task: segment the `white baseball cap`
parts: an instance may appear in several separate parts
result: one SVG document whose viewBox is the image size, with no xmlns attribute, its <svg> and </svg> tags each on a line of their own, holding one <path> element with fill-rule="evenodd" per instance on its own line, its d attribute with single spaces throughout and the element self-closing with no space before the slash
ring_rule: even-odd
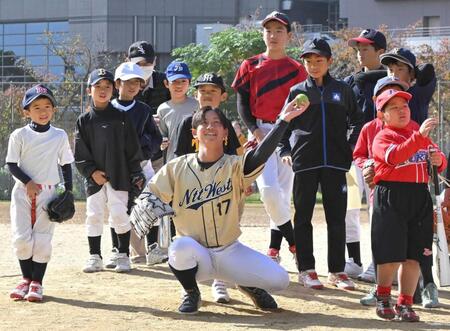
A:
<svg viewBox="0 0 450 331">
<path fill-rule="evenodd" d="M 125 81 L 135 78 L 141 79 L 145 81 L 144 75 L 145 76 L 144 72 L 140 66 L 132 62 L 124 62 L 117 67 L 115 71 L 115 76 L 114 78 L 115 80 L 119 79 Z"/>
</svg>

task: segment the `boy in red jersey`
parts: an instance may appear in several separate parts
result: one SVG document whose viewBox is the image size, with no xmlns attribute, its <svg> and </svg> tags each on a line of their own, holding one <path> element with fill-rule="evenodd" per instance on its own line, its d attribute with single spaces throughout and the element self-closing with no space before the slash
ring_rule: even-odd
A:
<svg viewBox="0 0 450 331">
<path fill-rule="evenodd" d="M 272 128 L 280 112 L 292 86 L 305 80 L 307 76 L 305 69 L 300 63 L 287 56 L 286 48 L 292 36 L 290 22 L 288 16 L 283 13 L 274 11 L 265 17 L 262 23 L 263 29 L 263 38 L 266 45 L 265 52 L 254 56 L 244 61 L 237 72 L 232 87 L 237 92 L 237 107 L 240 117 L 249 130 L 249 141 L 255 140 L 259 143 Z M 279 152 L 275 151 L 267 162 L 263 172 L 256 180 L 266 211 L 270 217 L 271 231 L 271 239 L 268 254 L 273 260 L 279 262 L 279 252 L 283 236 L 288 242 L 290 251 L 295 254 L 295 244 L 291 220 L 290 203 L 293 181 L 293 173 L 289 166 L 282 163 Z"/>
<path fill-rule="evenodd" d="M 432 225 L 433 204 L 427 185 L 429 179 L 428 172 L 428 161 L 440 171 L 444 170 L 447 164 L 445 157 L 441 151 L 429 153 L 429 147 L 438 148 L 429 137 L 430 132 L 437 124 L 437 119 L 431 118 L 424 121 L 417 132 L 409 126 L 411 116 L 408 102 L 412 96 L 406 92 L 389 89 L 380 94 L 376 101 L 376 110 L 382 112 L 385 128 L 375 137 L 372 149 L 375 166 L 375 176 L 374 205 L 372 223 L 372 250 L 377 269 L 377 305 L 376 312 L 379 317 L 391 320 L 397 317 L 401 321 L 419 322 L 419 317 L 412 308 L 413 298 L 419 275 L 419 263 L 421 256 L 431 254 L 433 230 Z M 396 272 L 400 265 L 399 274 L 399 296 L 396 304 L 393 309 L 390 302 L 391 286 Z"/>
</svg>

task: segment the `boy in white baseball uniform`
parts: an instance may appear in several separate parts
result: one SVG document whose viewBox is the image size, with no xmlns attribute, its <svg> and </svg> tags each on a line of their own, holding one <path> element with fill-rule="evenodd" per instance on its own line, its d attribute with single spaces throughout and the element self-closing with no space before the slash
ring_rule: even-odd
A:
<svg viewBox="0 0 450 331">
<path fill-rule="evenodd" d="M 224 141 L 228 134 L 225 115 L 217 108 L 205 107 L 194 114 L 192 121 L 193 135 L 197 137 L 199 142 L 198 153 L 186 154 L 167 163 L 150 181 L 149 188 L 166 203 L 171 202 L 176 214 L 173 219 L 177 232 L 177 237 L 169 248 L 169 265 L 186 292 L 178 311 L 183 314 L 193 314 L 198 312 L 201 301 L 197 282 L 216 278 L 238 284 L 238 289 L 250 298 L 258 309 L 276 309 L 277 304 L 267 291 L 283 290 L 289 285 L 289 278 L 286 270 L 266 256 L 240 243 L 238 239 L 241 233 L 239 222 L 244 204 L 245 190 L 262 171 L 264 163 L 273 152 L 278 142 L 282 137 L 291 119 L 301 114 L 305 108 L 297 109 L 292 101 L 284 109 L 274 127 L 256 148 L 242 156 L 228 155 L 224 153 Z"/>
<path fill-rule="evenodd" d="M 127 213 L 129 192 L 132 188 L 132 178 L 140 177 L 142 171 L 140 163 L 143 159 L 140 145 L 136 131 L 130 118 L 127 114 L 113 107 L 110 101 L 113 91 L 114 75 L 104 69 L 96 69 L 89 75 L 87 91 L 92 98 L 89 112 L 84 113 L 77 118 L 75 137 L 75 157 L 77 169 L 86 178 L 85 183 L 87 195 L 86 208 L 86 223 L 90 254 L 84 272 L 94 272 L 101 271 L 103 267 L 101 252 L 101 238 L 106 206 L 110 214 L 110 226 L 113 227 L 118 237 L 118 248 L 116 272 L 125 272 L 130 270 L 129 250 L 131 225 Z"/>
<path fill-rule="evenodd" d="M 56 101 L 51 91 L 43 85 L 36 85 L 26 91 L 22 103 L 24 116 L 31 119 L 30 124 L 16 130 L 10 136 L 6 160 L 8 167 L 16 182 L 12 192 L 10 209 L 13 247 L 21 268 L 23 280 L 10 294 L 10 298 L 17 300 L 25 299 L 32 302 L 40 302 L 43 298 L 42 282 L 46 268 L 51 256 L 51 244 L 55 223 L 50 222 L 46 209 L 47 204 L 56 196 L 55 187 L 60 182 L 59 169 L 61 165 L 66 190 L 72 190 L 72 179 L 71 164 L 74 160 L 66 132 L 49 125 L 55 111 Z"/>
</svg>

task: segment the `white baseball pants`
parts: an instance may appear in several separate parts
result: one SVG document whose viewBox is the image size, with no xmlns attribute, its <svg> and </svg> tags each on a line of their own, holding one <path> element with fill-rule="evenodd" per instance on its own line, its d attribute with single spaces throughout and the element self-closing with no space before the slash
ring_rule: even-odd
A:
<svg viewBox="0 0 450 331">
<path fill-rule="evenodd" d="M 206 248 L 192 238 L 184 236 L 175 239 L 169 247 L 169 264 L 177 270 L 187 270 L 198 266 L 198 270 L 196 276 L 197 281 L 204 281 L 212 279 L 218 279 L 235 284 L 251 287 L 257 287 L 269 291 L 278 291 L 286 289 L 289 284 L 289 277 L 287 271 L 268 257 L 248 247 L 237 241 L 227 246 L 216 248 Z"/>
<path fill-rule="evenodd" d="M 56 195 L 54 185 L 41 185 L 41 192 L 37 195 L 35 205 L 35 222 L 32 226 L 32 202 L 26 194 L 26 188 L 24 184 L 17 181 L 12 191 L 10 210 L 12 238 L 14 252 L 18 259 L 22 260 L 26 260 L 32 257 L 32 260 L 39 263 L 47 263 L 50 261 L 52 248 L 51 242 L 54 230 L 55 224 L 49 220 L 48 214 L 45 210 L 48 204 Z"/>
<path fill-rule="evenodd" d="M 100 191 L 88 197 L 86 201 L 86 220 L 87 236 L 92 237 L 101 236 L 103 231 L 103 223 L 105 215 L 105 208 L 107 207 L 111 216 L 108 218 L 110 227 L 114 228 L 117 234 L 122 234 L 128 232 L 131 228 L 131 226 L 127 212 L 128 195 L 128 191 L 118 191 L 113 189 L 109 182 L 106 182 L 102 187 Z"/>
<path fill-rule="evenodd" d="M 270 229 L 278 229 L 277 226 L 285 224 L 287 221 L 291 220 L 291 199 L 294 174 L 290 165 L 283 164 L 278 148 L 269 158 L 265 164 L 263 172 L 256 180 L 260 194 L 261 200 L 263 202 L 266 212 L 270 218 Z M 274 125 L 269 123 L 263 123 L 258 120 L 258 127 L 267 134 L 272 129 Z M 249 136 L 249 140 L 254 138 L 250 132 Z"/>
</svg>

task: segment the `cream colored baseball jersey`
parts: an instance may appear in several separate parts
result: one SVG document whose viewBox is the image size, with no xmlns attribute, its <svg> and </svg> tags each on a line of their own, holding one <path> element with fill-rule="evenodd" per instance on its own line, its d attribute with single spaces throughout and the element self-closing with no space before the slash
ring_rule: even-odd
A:
<svg viewBox="0 0 450 331">
<path fill-rule="evenodd" d="M 237 240 L 241 233 L 239 224 L 243 209 L 245 196 L 244 189 L 249 186 L 262 171 L 263 164 L 250 174 L 244 176 L 244 163 L 246 155 L 242 156 L 229 155 L 225 154 L 213 165 L 207 169 L 202 168 L 198 162 L 196 154 L 188 154 L 172 160 L 163 167 L 151 180 L 149 186 L 151 191 L 167 203 L 172 201 L 172 206 L 175 211 L 174 219 L 177 235 L 191 237 L 206 247 L 215 247 L 227 245 Z"/>
</svg>

